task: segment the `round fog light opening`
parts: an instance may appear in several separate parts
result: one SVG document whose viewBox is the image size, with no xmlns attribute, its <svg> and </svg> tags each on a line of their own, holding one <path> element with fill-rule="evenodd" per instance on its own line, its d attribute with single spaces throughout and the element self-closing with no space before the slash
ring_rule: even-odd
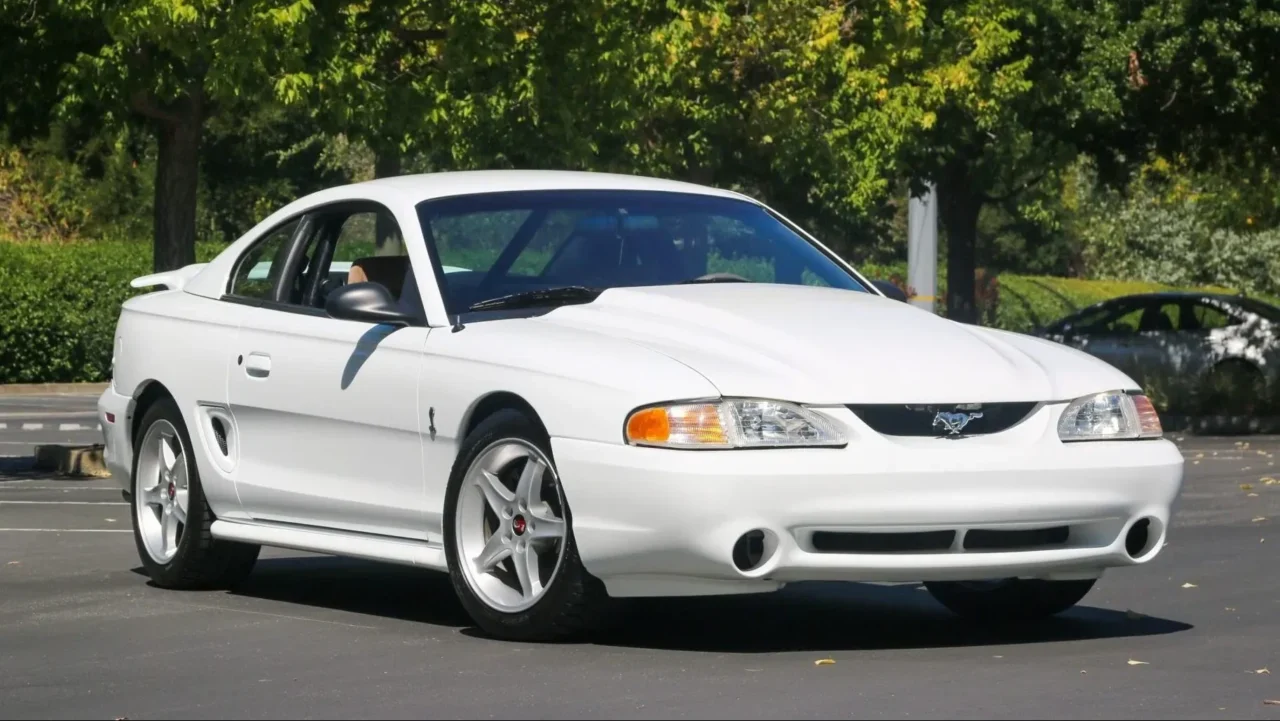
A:
<svg viewBox="0 0 1280 721">
<path fill-rule="evenodd" d="M 742 535 L 735 544 L 733 548 L 733 561 L 735 566 L 739 571 L 748 572 L 758 567 L 763 559 L 765 534 L 760 530 L 752 530 Z"/>
<path fill-rule="evenodd" d="M 1146 548 L 1149 540 L 1150 519 L 1144 518 L 1134 523 L 1126 536 L 1125 543 L 1126 551 L 1130 557 L 1135 558 L 1139 557 Z"/>
</svg>

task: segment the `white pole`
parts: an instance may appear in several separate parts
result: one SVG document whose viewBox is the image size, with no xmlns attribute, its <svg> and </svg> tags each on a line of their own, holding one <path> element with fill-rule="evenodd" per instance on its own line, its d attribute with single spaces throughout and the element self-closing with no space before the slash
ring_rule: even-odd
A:
<svg viewBox="0 0 1280 721">
<path fill-rule="evenodd" d="M 937 267 L 937 233 L 936 206 L 937 198 L 934 186 L 930 183 L 922 197 L 909 197 L 908 231 L 909 239 L 907 284 L 916 294 L 908 299 L 911 304 L 931 312 L 935 311 Z"/>
</svg>

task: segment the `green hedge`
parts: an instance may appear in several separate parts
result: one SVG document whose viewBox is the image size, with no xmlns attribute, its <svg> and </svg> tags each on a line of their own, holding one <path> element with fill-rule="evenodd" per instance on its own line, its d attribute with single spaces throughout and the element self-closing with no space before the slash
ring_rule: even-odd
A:
<svg viewBox="0 0 1280 721">
<path fill-rule="evenodd" d="M 103 381 L 108 376 L 113 333 L 122 301 L 140 292 L 128 286 L 130 279 L 152 272 L 150 244 L 121 242 L 51 244 L 0 242 L 0 383 Z M 1122 295 L 1170 289 L 1167 285 L 1141 282 L 1097 281 L 1002 274 L 994 282 L 980 281 L 984 320 L 994 326 L 1023 333 L 1099 301 Z M 905 281 L 905 266 L 869 267 L 859 268 L 871 278 Z M 225 246 L 201 243 L 196 250 L 199 261 L 210 260 Z M 946 286 L 940 282 L 940 297 Z"/>
<path fill-rule="evenodd" d="M 123 242 L 66 243 L 62 244 L 0 242 L 0 383 L 69 382 L 97 382 L 108 378 L 113 334 L 122 302 L 140 291 L 129 287 L 129 280 L 152 272 L 152 254 L 150 244 Z M 209 260 L 223 246 L 202 244 L 197 251 L 201 260 Z"/>
</svg>

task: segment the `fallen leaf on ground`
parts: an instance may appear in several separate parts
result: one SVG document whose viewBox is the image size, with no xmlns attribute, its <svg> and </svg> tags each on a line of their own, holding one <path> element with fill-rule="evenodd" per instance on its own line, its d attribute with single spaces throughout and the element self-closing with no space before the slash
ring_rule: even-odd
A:
<svg viewBox="0 0 1280 721">
<path fill-rule="evenodd" d="M 1265 485 L 1269 485 L 1267 486 L 1274 485 L 1280 483 L 1277 479 L 1270 477 L 1265 477 L 1260 480 Z"/>
<path fill-rule="evenodd" d="M 1189 583 L 1184 583 L 1181 587 L 1181 588 L 1186 589 L 1198 588 L 1198 585 L 1191 583 L 1187 582 Z"/>
<path fill-rule="evenodd" d="M 1129 666 L 1150 665 L 1148 662 L 1140 661 L 1131 659 L 1127 662 Z"/>
<path fill-rule="evenodd" d="M 1131 610 L 1126 610 L 1126 617 L 1130 620 L 1140 620 L 1146 617 L 1145 615 L 1135 611 Z"/>
<path fill-rule="evenodd" d="M 1256 493 L 1249 493 L 1248 492 L 1247 497 L 1258 497 L 1258 494 Z"/>
<path fill-rule="evenodd" d="M 1265 521 L 1267 519 L 1264 517 L 1256 517 L 1252 519 L 1252 522 L 1256 523 Z"/>
<path fill-rule="evenodd" d="M 1087 671 L 1085 670 L 1081 670 L 1080 673 L 1083 674 L 1087 674 Z"/>
<path fill-rule="evenodd" d="M 826 659 L 820 659 L 814 662 L 816 666 L 833 665 L 836 663 L 833 659 L 828 658 Z"/>
<path fill-rule="evenodd" d="M 1264 700 L 1264 705 L 1280 706 L 1280 700 Z"/>
<path fill-rule="evenodd" d="M 1241 471 L 1247 471 L 1252 470 L 1251 466 L 1248 466 L 1241 468 Z"/>
<path fill-rule="evenodd" d="M 112 518 L 106 518 L 104 522 L 113 523 L 117 522 L 116 519 Z"/>
<path fill-rule="evenodd" d="M 1236 610 L 1236 608 L 1232 607 L 1226 607 L 1225 610 L 1231 612 L 1237 611 Z"/>
<path fill-rule="evenodd" d="M 1240 484 L 1240 489 L 1246 491 L 1251 491 L 1253 488 L 1251 484 Z"/>
<path fill-rule="evenodd" d="M 1268 668 L 1264 667 L 1255 671 L 1255 674 L 1262 675 L 1270 675 L 1271 673 Z"/>
</svg>

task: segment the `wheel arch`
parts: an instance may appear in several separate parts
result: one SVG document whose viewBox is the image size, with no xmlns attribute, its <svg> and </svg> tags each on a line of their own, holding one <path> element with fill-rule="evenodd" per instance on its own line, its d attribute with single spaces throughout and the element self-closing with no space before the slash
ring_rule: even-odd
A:
<svg viewBox="0 0 1280 721">
<path fill-rule="evenodd" d="M 545 423 L 531 403 L 519 394 L 508 391 L 495 391 L 482 396 L 472 403 L 464 415 L 457 437 L 460 443 L 485 419 L 502 410 L 515 410 L 525 414 L 540 428 L 543 433 L 549 436 Z"/>
<path fill-rule="evenodd" d="M 148 409 L 158 401 L 165 398 L 177 401 L 170 390 L 158 380 L 148 379 L 139 384 L 134 393 L 130 420 L 130 430 L 129 439 L 131 446 L 136 442 L 141 422 Z"/>
</svg>

